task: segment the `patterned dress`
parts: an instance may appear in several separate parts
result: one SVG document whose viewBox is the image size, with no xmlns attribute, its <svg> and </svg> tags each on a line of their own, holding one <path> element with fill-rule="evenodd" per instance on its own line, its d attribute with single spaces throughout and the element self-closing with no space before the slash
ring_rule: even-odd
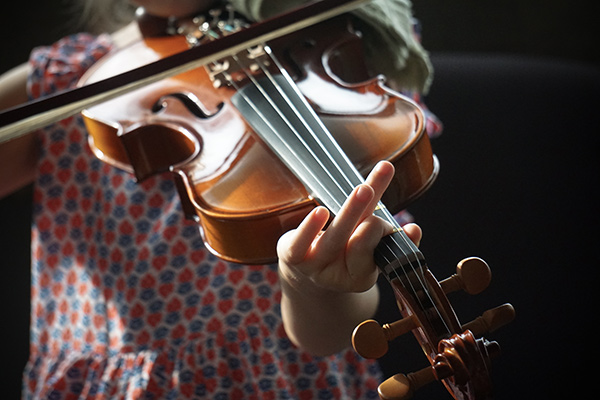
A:
<svg viewBox="0 0 600 400">
<path fill-rule="evenodd" d="M 280 314 L 281 293 L 276 265 L 241 265 L 224 262 L 206 251 L 196 224 L 185 219 L 174 183 L 168 174 L 155 176 L 137 184 L 131 175 L 99 161 L 88 147 L 87 136 L 81 117 L 76 115 L 40 131 L 41 151 L 34 194 L 34 221 L 32 231 L 32 302 L 30 358 L 24 372 L 23 391 L 25 399 L 125 398 L 162 399 L 206 398 L 211 399 L 361 399 L 378 398 L 376 390 L 381 378 L 377 363 L 359 358 L 351 348 L 330 357 L 313 357 L 295 347 L 286 336 Z M 28 84 L 29 96 L 36 98 L 74 86 L 85 70 L 112 48 L 110 37 L 78 34 L 63 39 L 52 46 L 35 49 L 30 60 L 32 71 Z M 440 125 L 430 114 L 427 121 L 430 134 L 438 133 Z"/>
<path fill-rule="evenodd" d="M 219 399 L 351 399 L 376 398 L 376 388 L 381 379 L 377 363 L 361 359 L 350 349 L 329 357 L 315 358 L 299 350 L 286 337 L 280 314 L 281 293 L 276 265 L 249 266 L 226 263 L 205 250 L 197 225 L 184 219 L 176 189 L 170 175 L 158 175 L 137 185 L 131 175 L 99 161 L 89 149 L 82 119 L 78 115 L 41 130 L 41 154 L 34 194 L 34 223 L 32 231 L 32 305 L 30 357 L 24 373 L 24 398 L 70 399 L 81 398 L 173 399 L 196 398 Z M 109 37 L 80 34 L 65 38 L 52 46 L 36 49 L 31 56 L 33 71 L 29 81 L 30 95 L 35 98 L 73 86 L 84 71 L 112 47 Z"/>
</svg>

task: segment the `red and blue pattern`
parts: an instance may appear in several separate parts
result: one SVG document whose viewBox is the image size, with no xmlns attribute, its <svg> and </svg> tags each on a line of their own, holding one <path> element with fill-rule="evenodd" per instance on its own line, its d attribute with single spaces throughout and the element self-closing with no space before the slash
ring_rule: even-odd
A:
<svg viewBox="0 0 600 400">
<path fill-rule="evenodd" d="M 203 398 L 218 399 L 360 399 L 377 398 L 376 388 L 381 379 L 377 363 L 360 359 L 351 349 L 330 357 L 313 357 L 297 349 L 286 336 L 280 316 L 280 291 L 276 265 L 251 266 L 226 263 L 210 254 L 204 247 L 197 226 L 183 218 L 179 198 L 169 175 L 155 176 L 137 185 L 131 175 L 100 162 L 90 151 L 81 117 L 73 117 L 40 131 L 41 153 L 34 195 L 34 225 L 32 231 L 32 316 L 30 358 L 24 373 L 24 399 L 124 398 L 167 399 Z M 31 96 L 38 97 L 73 86 L 84 71 L 112 47 L 109 37 L 80 34 L 68 37 L 52 46 L 36 49 L 30 58 L 33 69 L 29 84 Z"/>
</svg>

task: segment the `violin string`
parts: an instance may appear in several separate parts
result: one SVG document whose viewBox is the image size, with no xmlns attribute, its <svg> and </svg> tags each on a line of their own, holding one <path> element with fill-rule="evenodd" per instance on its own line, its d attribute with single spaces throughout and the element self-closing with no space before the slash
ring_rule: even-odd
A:
<svg viewBox="0 0 600 400">
<path fill-rule="evenodd" d="M 404 246 L 397 242 L 395 235 L 390 236 L 410 267 L 424 294 L 428 297 L 430 302 L 449 334 L 450 330 L 436 305 L 423 280 L 424 266 L 418 256 L 419 251 L 383 204 L 379 202 L 378 207 L 382 212 L 385 220 L 391 224 L 401 237 Z M 331 178 L 331 182 L 335 184 L 343 195 L 344 200 L 349 196 L 349 192 L 345 191 L 333 177 L 292 124 L 271 98 L 263 87 L 236 56 L 233 57 L 247 77 L 284 121 L 297 138 L 306 148 L 325 174 Z M 284 91 L 271 74 L 263 62 L 257 59 L 257 63 L 269 81 L 277 90 L 290 108 L 295 112 L 298 119 L 302 122 L 313 137 L 322 148 L 326 155 L 331 158 L 332 165 L 336 166 L 341 174 L 346 180 L 352 191 L 352 185 L 350 180 L 341 169 L 339 165 L 333 158 L 327 147 L 305 120 Z M 424 308 L 418 292 L 408 274 L 403 263 L 398 261 L 398 254 L 386 243 L 384 244 L 398 263 L 409 285 L 413 296 L 424 310 Z M 230 75 L 225 74 L 230 83 L 268 126 L 275 132 L 274 128 L 251 99 L 244 95 Z M 286 80 L 291 81 L 291 79 L 274 55 L 268 51 L 269 56 L 277 66 Z M 396 268 L 392 268 L 392 272 L 399 281 L 404 284 Z M 317 180 L 322 190 L 329 191 L 328 187 Z M 300 158 L 294 148 L 288 147 L 295 157 Z M 383 255 L 387 263 L 391 265 L 395 261 Z M 408 248 L 410 253 L 414 256 L 415 260 L 411 260 L 404 247 Z M 341 203 L 333 196 L 339 209 Z M 296 84 L 292 84 L 291 88 L 296 88 Z M 359 180 L 363 180 L 359 173 Z M 306 107 L 311 111 L 312 107 Z M 417 264 L 416 269 L 413 262 Z M 351 170 L 357 171 L 353 167 Z M 320 122 L 317 116 L 316 120 Z"/>
</svg>

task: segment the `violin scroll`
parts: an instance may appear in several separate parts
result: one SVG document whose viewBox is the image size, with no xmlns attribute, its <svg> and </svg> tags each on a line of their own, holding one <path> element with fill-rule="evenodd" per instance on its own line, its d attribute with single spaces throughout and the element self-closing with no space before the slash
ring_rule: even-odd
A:
<svg viewBox="0 0 600 400">
<path fill-rule="evenodd" d="M 384 400 L 405 400 L 410 399 L 416 390 L 434 381 L 446 381 L 447 385 L 460 388 L 470 394 L 472 399 L 487 398 L 491 390 L 491 386 L 488 379 L 480 370 L 481 366 L 487 366 L 490 359 L 499 355 L 500 348 L 497 342 L 491 342 L 484 339 L 475 339 L 473 333 L 467 330 L 463 333 L 454 335 L 450 338 L 440 341 L 438 349 L 439 353 L 434 358 L 431 366 L 407 375 L 397 374 L 383 382 L 379 387 L 380 398 Z"/>
<path fill-rule="evenodd" d="M 352 344 L 356 352 L 363 357 L 373 359 L 382 357 L 388 350 L 388 342 L 404 334 L 412 331 L 419 342 L 430 362 L 430 366 L 419 371 L 407 374 L 397 374 L 384 381 L 379 387 L 380 399 L 391 400 L 403 400 L 411 398 L 416 390 L 435 381 L 441 381 L 456 399 L 477 400 L 490 398 L 491 386 L 488 370 L 492 359 L 500 354 L 500 347 L 498 343 L 481 338 L 483 334 L 494 331 L 514 320 L 515 312 L 513 306 L 508 303 L 487 311 L 474 320 L 463 325 L 460 324 L 445 294 L 461 290 L 471 294 L 478 294 L 489 285 L 491 278 L 489 266 L 481 259 L 473 257 L 462 260 L 457 266 L 457 273 L 439 283 L 428 269 L 422 274 L 427 286 L 424 292 L 414 296 L 397 282 L 392 280 L 397 302 L 404 318 L 391 323 L 382 325 L 373 320 L 364 321 L 355 328 L 352 338 Z M 427 304 L 424 297 L 429 297 L 432 304 Z M 436 319 L 430 316 L 435 309 Z"/>
</svg>

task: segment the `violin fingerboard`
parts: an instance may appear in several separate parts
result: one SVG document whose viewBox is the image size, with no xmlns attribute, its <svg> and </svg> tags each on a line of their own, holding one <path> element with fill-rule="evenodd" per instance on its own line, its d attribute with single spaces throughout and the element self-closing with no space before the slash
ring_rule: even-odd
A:
<svg viewBox="0 0 600 400">
<path fill-rule="evenodd" d="M 314 112 L 291 79 L 283 74 L 261 78 L 237 91 L 232 98 L 232 102 L 259 136 L 276 154 L 307 188 L 316 201 L 325 206 L 334 214 L 338 213 L 343 203 L 355 187 L 365 181 L 341 149 L 333 137 Z"/>
</svg>

